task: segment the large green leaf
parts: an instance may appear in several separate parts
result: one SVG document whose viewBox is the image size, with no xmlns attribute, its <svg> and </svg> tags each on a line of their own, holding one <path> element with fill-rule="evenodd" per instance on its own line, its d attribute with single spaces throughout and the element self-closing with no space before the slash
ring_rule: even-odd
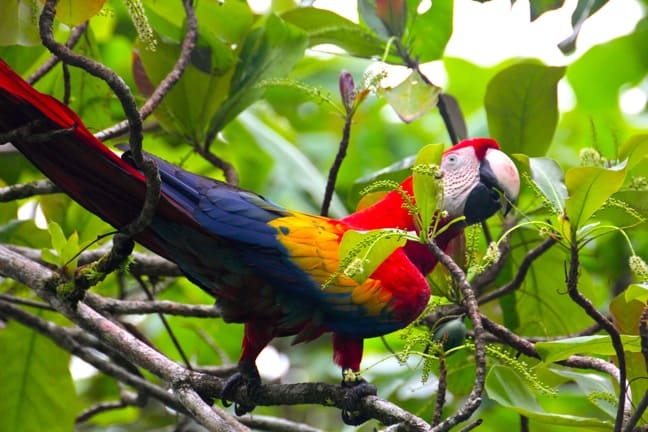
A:
<svg viewBox="0 0 648 432">
<path fill-rule="evenodd" d="M 619 149 L 619 158 L 622 160 L 627 159 L 627 169 L 631 170 L 636 166 L 647 159 L 648 159 L 648 134 L 640 134 L 632 136 L 621 145 Z"/>
<path fill-rule="evenodd" d="M 648 65 L 645 54 L 645 48 L 648 44 L 648 26 L 640 27 L 633 33 L 593 47 L 569 66 L 566 76 L 577 98 L 579 107 L 591 112 L 606 112 L 613 111 L 618 112 L 619 91 L 624 85 L 640 83 L 648 71 Z"/>
<path fill-rule="evenodd" d="M 220 63 L 212 63 L 213 71 L 204 71 L 204 67 L 192 63 L 186 69 L 182 77 L 167 94 L 155 113 L 156 118 L 164 128 L 185 138 L 195 143 L 202 143 L 205 138 L 208 123 L 220 106 L 226 100 L 229 90 L 229 85 L 236 60 L 231 50 L 229 57 L 222 57 Z M 176 43 L 159 42 L 157 51 L 140 50 L 139 54 L 147 76 L 154 85 L 158 84 L 174 66 L 180 52 L 180 46 Z M 220 42 L 220 47 L 214 50 L 228 49 Z"/>
<path fill-rule="evenodd" d="M 574 354 L 597 355 L 603 355 L 607 356 L 616 355 L 609 335 L 594 335 L 590 336 L 582 336 L 546 342 L 536 342 L 536 350 L 544 362 L 551 363 L 563 360 Z M 622 340 L 625 352 L 641 352 L 641 342 L 639 336 L 635 335 L 621 335 Z"/>
<path fill-rule="evenodd" d="M 237 119 L 254 138 L 259 146 L 274 158 L 275 164 L 273 168 L 276 172 L 273 194 L 267 194 L 287 207 L 296 206 L 295 197 L 305 192 L 315 202 L 320 203 L 326 186 L 326 180 L 312 162 L 290 142 L 258 118 L 246 112 L 240 115 Z M 348 213 L 336 193 L 331 204 L 330 212 L 333 217 L 340 217 Z M 291 172 L 290 176 L 284 175 Z"/>
<path fill-rule="evenodd" d="M 420 1 L 414 1 L 410 0 L 408 2 L 412 17 L 404 38 L 404 44 L 409 50 L 411 57 L 423 63 L 441 58 L 452 33 L 453 27 L 453 0 L 435 0 L 427 11 L 421 14 L 414 13 Z"/>
<path fill-rule="evenodd" d="M 351 55 L 361 57 L 370 58 L 383 55 L 385 50 L 385 42 L 365 28 L 331 11 L 310 7 L 292 9 L 282 14 L 281 18 L 285 21 L 299 27 L 307 33 L 309 38 L 309 47 L 321 44 L 333 44 L 345 50 Z"/>
<path fill-rule="evenodd" d="M 531 21 L 534 21 L 546 12 L 558 9 L 562 7 L 564 3 L 564 0 L 533 0 L 530 4 Z"/>
<path fill-rule="evenodd" d="M 14 321 L 10 321 L 4 329 L 0 331 L 0 365 L 0 384 L 3 390 L 3 396 L 0 400 L 0 430 L 15 432 L 39 432 L 43 431 L 60 432 L 72 432 L 79 405 L 69 370 L 69 355 L 57 347 L 48 339 L 35 331 L 20 325 Z"/>
<path fill-rule="evenodd" d="M 567 189 L 564 183 L 564 174 L 557 162 L 549 158 L 543 157 L 537 158 L 529 158 L 529 164 L 532 180 L 545 197 L 552 207 L 555 213 L 560 214 L 564 213 L 565 201 L 568 195 Z"/>
<path fill-rule="evenodd" d="M 595 212 L 601 208 L 609 197 L 620 189 L 623 184 L 626 173 L 626 163 L 625 161 L 612 168 L 592 167 L 576 167 L 568 170 L 565 177 L 565 181 L 569 196 L 566 201 L 566 212 L 571 224 L 577 228 L 586 223 Z"/>
<path fill-rule="evenodd" d="M 512 329 L 522 335 L 531 336 L 553 336 L 577 333 L 590 324 L 591 320 L 585 312 L 575 303 L 566 299 L 566 288 L 562 270 L 565 264 L 565 252 L 558 246 L 554 246 L 535 260 L 519 289 L 515 291 L 515 303 L 518 319 L 518 328 Z M 530 229 L 518 229 L 512 235 L 510 244 L 523 245 L 527 246 L 514 248 L 506 266 L 511 266 L 511 275 L 516 274 L 527 250 L 538 244 L 544 238 L 538 236 L 537 231 Z M 593 301 L 598 307 L 606 298 L 601 292 L 596 290 L 590 273 L 582 271 L 579 280 L 579 290 L 587 297 Z M 502 282 L 508 282 L 510 278 Z"/>
<path fill-rule="evenodd" d="M 246 35 L 253 23 L 254 18 L 249 6 L 245 0 L 230 0 L 226 1 L 212 0 L 202 0 L 195 3 L 195 11 L 198 21 L 200 34 L 210 40 L 218 39 L 228 43 L 239 43 Z M 151 23 L 155 30 L 162 33 L 165 37 L 179 43 L 184 35 L 185 15 L 181 2 L 172 2 L 152 0 L 145 0 L 144 4 Z"/>
<path fill-rule="evenodd" d="M 415 169 L 413 175 L 413 190 L 417 208 L 421 218 L 421 233 L 429 233 L 429 229 L 437 209 L 442 185 L 440 178 L 435 178 L 430 171 L 432 166 L 440 167 L 441 159 L 443 152 L 443 144 L 429 144 L 422 149 L 418 154 L 415 163 Z"/>
<path fill-rule="evenodd" d="M 597 418 L 547 412 L 542 407 L 536 397 L 531 391 L 525 381 L 511 368 L 500 365 L 494 365 L 488 373 L 486 381 L 486 390 L 489 397 L 505 407 L 527 417 L 543 423 L 575 427 L 584 427 L 609 429 L 612 423 Z"/>
<path fill-rule="evenodd" d="M 566 54 L 570 53 L 574 51 L 577 38 L 580 31 L 585 21 L 592 15 L 608 2 L 608 0 L 578 0 L 577 6 L 572 14 L 571 23 L 573 30 L 571 35 L 559 44 L 560 49 Z M 547 2 L 551 0 L 543 0 Z"/>
<path fill-rule="evenodd" d="M 345 233 L 341 241 L 339 249 L 339 257 L 341 263 L 347 262 L 346 268 L 341 269 L 348 276 L 361 283 L 368 279 L 381 264 L 398 248 L 404 246 L 407 240 L 403 232 L 398 230 L 383 229 L 381 230 L 373 230 L 362 232 L 350 230 Z"/>
<path fill-rule="evenodd" d="M 38 19 L 41 7 L 37 2 L 24 0 L 19 0 L 15 1 L 4 1 L 0 8 L 0 46 L 17 44 L 20 45 L 35 45 L 40 44 L 40 39 L 38 27 Z"/>
<path fill-rule="evenodd" d="M 557 84 L 565 72 L 565 67 L 550 67 L 534 62 L 523 62 L 509 67 L 497 73 L 489 83 L 485 97 L 485 105 L 490 133 L 508 153 L 523 153 L 529 156 L 544 156 L 551 143 L 558 120 L 557 91 Z"/>
<path fill-rule="evenodd" d="M 615 325 L 621 333 L 632 335 L 638 338 L 642 314 L 646 305 L 646 299 L 648 296 L 648 287 L 644 284 L 631 284 L 625 291 L 619 294 L 610 302 L 609 309 L 614 321 Z M 634 403 L 639 403 L 644 394 L 648 391 L 648 382 L 644 379 L 646 375 L 646 366 L 644 357 L 640 350 L 626 350 L 626 366 L 627 378 L 630 383 Z M 625 342 L 623 347 L 626 348 Z"/>
<path fill-rule="evenodd" d="M 259 85 L 263 80 L 285 76 L 303 55 L 308 43 L 308 37 L 303 30 L 282 20 L 277 15 L 269 15 L 264 27 L 254 30 L 248 34 L 240 53 L 240 58 L 231 80 L 228 97 L 213 116 L 209 124 L 209 133 L 213 136 L 242 111 L 264 94 L 264 88 Z"/>
</svg>

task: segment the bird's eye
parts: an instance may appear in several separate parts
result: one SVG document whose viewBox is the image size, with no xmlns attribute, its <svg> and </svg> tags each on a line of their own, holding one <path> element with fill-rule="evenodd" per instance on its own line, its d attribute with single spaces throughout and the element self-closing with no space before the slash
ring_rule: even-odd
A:
<svg viewBox="0 0 648 432">
<path fill-rule="evenodd" d="M 451 164 L 455 164 L 457 162 L 458 158 L 456 155 L 448 155 L 448 157 L 446 159 L 447 162 Z"/>
</svg>

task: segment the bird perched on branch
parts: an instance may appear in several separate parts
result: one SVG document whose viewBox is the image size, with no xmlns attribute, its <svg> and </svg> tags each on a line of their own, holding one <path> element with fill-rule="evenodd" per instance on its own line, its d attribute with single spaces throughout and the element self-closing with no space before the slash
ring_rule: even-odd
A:
<svg viewBox="0 0 648 432">
<path fill-rule="evenodd" d="M 256 194 L 222 182 L 194 174 L 156 158 L 162 182 L 159 203 L 150 225 L 135 236 L 135 240 L 156 253 L 174 262 L 191 281 L 215 297 L 225 321 L 245 323 L 239 370 L 225 385 L 224 397 L 228 397 L 241 382 L 250 389 L 261 384 L 255 360 L 263 348 L 275 337 L 294 336 L 294 343 L 310 341 L 327 332 L 333 332 L 334 361 L 343 369 L 343 385 L 360 389 L 360 395 L 372 392 L 367 383 L 357 378 L 362 357 L 363 339 L 383 335 L 405 327 L 423 311 L 431 295 L 425 277 L 436 265 L 437 259 L 425 245 L 411 241 L 395 250 L 364 281 L 358 281 L 337 270 L 341 259 L 338 252 L 341 240 L 347 231 L 392 228 L 410 231 L 420 230 L 402 194 L 413 196 L 412 178 L 405 179 L 398 191 L 393 191 L 371 206 L 339 220 L 285 209 Z M 22 128 L 30 133 L 16 133 L 11 141 L 33 164 L 64 191 L 83 206 L 117 228 L 125 227 L 138 216 L 145 196 L 145 179 L 126 152 L 122 159 L 93 136 L 74 112 L 54 98 L 38 92 L 0 60 L 0 134 Z M 515 166 L 492 139 L 478 138 L 464 141 L 444 152 L 441 163 L 444 213 L 437 212 L 440 227 L 463 215 L 465 221 L 453 224 L 434 240 L 444 250 L 465 225 L 484 221 L 502 207 L 502 200 L 515 201 L 519 190 L 519 177 Z M 255 406 L 238 404 L 236 408 L 238 415 L 251 410 Z M 350 423 L 362 421 L 347 413 L 345 420 Z"/>
</svg>

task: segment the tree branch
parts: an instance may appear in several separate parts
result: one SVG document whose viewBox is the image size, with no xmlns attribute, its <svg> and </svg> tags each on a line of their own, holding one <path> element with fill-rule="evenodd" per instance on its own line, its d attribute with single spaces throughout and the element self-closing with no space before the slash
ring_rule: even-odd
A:
<svg viewBox="0 0 648 432">
<path fill-rule="evenodd" d="M 473 332 L 475 348 L 475 357 L 476 365 L 475 380 L 470 393 L 463 406 L 455 413 L 446 419 L 433 429 L 436 431 L 446 431 L 457 424 L 470 418 L 477 409 L 481 403 L 485 380 L 486 372 L 486 356 L 484 336 L 484 331 L 477 301 L 475 297 L 474 292 L 463 271 L 452 259 L 451 257 L 438 247 L 434 241 L 429 241 L 427 246 L 450 273 L 459 286 L 464 296 L 463 303 L 467 314 L 473 326 Z"/>
<path fill-rule="evenodd" d="M 523 282 L 533 262 L 552 247 L 557 241 L 553 237 L 549 237 L 534 248 L 528 251 L 519 266 L 518 271 L 513 279 L 501 287 L 494 291 L 485 294 L 479 298 L 479 303 L 482 304 L 486 303 L 510 293 L 516 290 Z"/>
<path fill-rule="evenodd" d="M 194 413 L 202 424 L 218 425 L 229 424 L 229 419 L 212 410 L 207 414 L 205 402 L 197 402 L 196 393 L 210 399 L 220 397 L 224 383 L 223 379 L 197 371 L 190 371 L 171 360 L 133 335 L 119 324 L 97 312 L 91 305 L 97 296 L 87 293 L 88 301 L 76 303 L 76 308 L 58 297 L 56 287 L 65 282 L 57 273 L 0 245 L 0 274 L 10 277 L 27 285 L 51 305 L 80 328 L 63 328 L 27 313 L 15 306 L 0 299 L 0 311 L 7 313 L 22 323 L 36 329 L 53 340 L 64 349 L 81 358 L 111 376 L 149 394 L 175 410 L 184 413 Z M 315 383 L 299 384 L 264 384 L 254 395 L 254 404 L 259 405 L 280 405 L 313 404 L 345 408 L 348 390 L 338 385 Z M 426 422 L 395 405 L 374 396 L 361 399 L 363 412 L 387 425 L 402 423 L 404 430 L 417 431 L 431 430 Z M 94 344 L 106 350 L 116 352 L 132 363 L 147 370 L 165 381 L 173 388 L 180 400 L 163 389 L 128 371 L 111 361 L 98 357 Z M 249 396 L 243 386 L 234 396 L 234 401 L 242 401 Z M 81 341 L 94 347 L 82 346 Z M 93 334 L 92 340 L 86 339 Z"/>
<path fill-rule="evenodd" d="M 623 344 L 619 332 L 612 322 L 594 307 L 594 306 L 587 298 L 582 295 L 578 289 L 578 282 L 580 262 L 579 259 L 579 249 L 575 235 L 572 235 L 570 253 L 569 269 L 566 278 L 567 291 L 571 299 L 577 304 L 596 322 L 609 334 L 617 357 L 619 373 L 619 391 L 616 420 L 615 418 L 614 432 L 618 432 L 622 431 L 625 419 L 626 412 L 625 408 L 627 387 L 626 376 L 626 362 Z"/>
<path fill-rule="evenodd" d="M 17 184 L 4 187 L 0 187 L 0 202 L 8 202 L 20 199 L 27 198 L 37 195 L 46 195 L 60 192 L 59 188 L 49 180 L 39 180 L 23 184 Z"/>
<path fill-rule="evenodd" d="M 32 74 L 25 80 L 30 84 L 33 85 L 51 70 L 60 62 L 60 57 L 54 55 L 49 58 Z M 87 21 L 73 28 L 68 40 L 65 45 L 72 50 L 86 30 L 89 22 Z"/>
<path fill-rule="evenodd" d="M 139 112 L 139 116 L 143 119 L 145 119 L 152 114 L 162 101 L 165 95 L 173 88 L 184 72 L 190 60 L 197 38 L 198 23 L 195 14 L 191 0 L 183 0 L 183 4 L 186 16 L 187 29 L 181 45 L 181 49 L 180 54 L 174 66 L 153 92 L 144 104 Z M 123 121 L 94 135 L 101 140 L 107 140 L 122 135 L 132 127 L 129 121 Z"/>
</svg>

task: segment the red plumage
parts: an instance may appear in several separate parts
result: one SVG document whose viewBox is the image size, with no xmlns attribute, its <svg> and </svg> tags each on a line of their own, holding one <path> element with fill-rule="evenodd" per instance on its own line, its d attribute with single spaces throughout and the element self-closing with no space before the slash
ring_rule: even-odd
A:
<svg viewBox="0 0 648 432">
<path fill-rule="evenodd" d="M 214 180 L 192 174 L 158 159 L 162 182 L 162 193 L 154 219 L 147 229 L 136 236 L 136 240 L 155 252 L 177 263 L 190 280 L 217 297 L 225 320 L 246 323 L 240 370 L 255 377 L 254 359 L 274 337 L 296 335 L 296 343 L 315 339 L 325 332 L 333 332 L 334 361 L 344 369 L 359 370 L 363 339 L 388 333 L 405 326 L 417 317 L 427 304 L 431 292 L 424 277 L 438 262 L 425 245 L 411 241 L 388 257 L 365 282 L 358 283 L 342 274 L 336 276 L 330 285 L 323 289 L 323 284 L 337 268 L 340 260 L 337 249 L 345 231 L 393 228 L 414 231 L 418 229 L 399 192 L 393 191 L 376 204 L 337 221 L 283 209 L 255 194 Z M 117 156 L 87 130 L 77 115 L 56 99 L 37 92 L 0 60 L 0 131 L 5 132 L 26 126 L 31 135 L 63 131 L 47 140 L 32 140 L 27 136 L 17 136 L 12 143 L 48 177 L 79 203 L 117 228 L 125 226 L 137 216 L 144 200 L 145 180 L 132 163 Z M 493 140 L 477 139 L 463 142 L 444 153 L 466 158 L 474 172 L 456 168 L 467 181 L 479 183 L 479 170 L 490 150 L 499 148 Z M 463 230 L 463 223 L 452 226 L 435 240 L 444 249 Z M 495 212 L 488 186 L 476 202 L 488 202 L 491 209 L 484 219 Z M 412 179 L 408 178 L 400 185 L 413 199 Z M 465 194 L 473 187 L 468 184 L 460 198 L 465 201 Z M 451 215 L 443 224 L 458 215 Z"/>
</svg>

